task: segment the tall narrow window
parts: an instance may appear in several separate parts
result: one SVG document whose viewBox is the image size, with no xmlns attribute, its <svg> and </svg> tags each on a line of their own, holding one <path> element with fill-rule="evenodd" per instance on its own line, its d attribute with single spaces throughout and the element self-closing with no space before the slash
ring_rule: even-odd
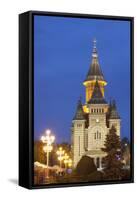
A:
<svg viewBox="0 0 137 200">
<path fill-rule="evenodd" d="M 80 135 L 79 137 L 79 157 L 80 155 Z"/>
<path fill-rule="evenodd" d="M 97 140 L 99 137 L 99 132 L 97 130 Z"/>
<path fill-rule="evenodd" d="M 94 133 L 94 139 L 96 139 L 96 133 Z"/>
</svg>

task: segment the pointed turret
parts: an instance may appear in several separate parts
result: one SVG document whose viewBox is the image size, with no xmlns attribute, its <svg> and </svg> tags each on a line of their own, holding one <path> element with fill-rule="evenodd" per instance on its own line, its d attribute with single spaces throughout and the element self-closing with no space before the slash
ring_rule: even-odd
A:
<svg viewBox="0 0 137 200">
<path fill-rule="evenodd" d="M 113 99 L 113 101 L 111 105 L 109 118 L 112 119 L 120 119 L 120 117 L 118 113 L 115 101 Z"/>
<path fill-rule="evenodd" d="M 96 81 L 92 95 L 92 96 L 88 103 L 93 104 L 107 104 L 107 103 L 103 96 L 99 85 L 97 79 Z"/>
<path fill-rule="evenodd" d="M 82 104 L 81 101 L 81 99 L 79 99 L 78 102 L 76 112 L 74 117 L 73 120 L 85 120 L 85 117 Z"/>
</svg>

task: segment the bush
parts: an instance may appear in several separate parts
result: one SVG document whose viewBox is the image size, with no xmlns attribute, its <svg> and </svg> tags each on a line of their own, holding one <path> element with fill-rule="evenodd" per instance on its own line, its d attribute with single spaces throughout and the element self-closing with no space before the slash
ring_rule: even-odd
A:
<svg viewBox="0 0 137 200">
<path fill-rule="evenodd" d="M 79 162 L 78 163 L 75 171 L 77 175 L 88 175 L 96 171 L 97 171 L 97 167 L 95 166 L 93 158 L 91 158 L 87 156 L 83 156 Z"/>
<path fill-rule="evenodd" d="M 89 175 L 88 176 L 88 181 L 101 181 L 103 179 L 103 175 L 102 172 L 98 171 L 96 171 L 94 172 Z"/>
</svg>

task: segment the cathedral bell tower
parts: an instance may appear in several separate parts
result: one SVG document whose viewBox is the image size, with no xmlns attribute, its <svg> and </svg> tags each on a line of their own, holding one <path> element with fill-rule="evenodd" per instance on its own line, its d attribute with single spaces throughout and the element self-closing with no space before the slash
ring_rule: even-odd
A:
<svg viewBox="0 0 137 200">
<path fill-rule="evenodd" d="M 83 83 L 84 87 L 85 85 L 86 91 L 86 105 L 90 99 L 91 99 L 93 91 L 94 91 L 94 89 L 96 81 L 97 80 L 103 96 L 104 98 L 104 89 L 107 84 L 106 79 L 105 81 L 104 76 L 99 65 L 98 56 L 96 45 L 96 39 L 94 39 L 93 42 L 93 46 L 92 59 L 89 70 L 87 74 L 86 78 Z M 85 106 L 87 105 L 83 106 L 84 111 L 87 113 L 89 112 L 87 106 Z"/>
<path fill-rule="evenodd" d="M 86 100 L 84 106 L 79 99 L 77 106 L 74 117 L 72 121 L 71 130 L 71 146 L 73 158 L 73 167 L 75 168 L 80 160 L 83 156 L 87 156 L 93 159 L 96 166 L 98 170 L 102 170 L 104 168 L 103 163 L 103 159 L 106 155 L 106 153 L 102 151 L 106 139 L 106 135 L 109 134 L 111 128 L 113 125 L 116 129 L 118 135 L 120 136 L 121 120 L 117 108 L 116 104 L 114 100 L 109 105 L 107 102 L 104 95 L 105 91 L 105 87 L 107 83 L 102 72 L 99 64 L 97 51 L 96 46 L 96 40 L 94 40 L 93 43 L 92 61 L 88 72 L 85 80 L 83 83 L 86 89 Z"/>
</svg>

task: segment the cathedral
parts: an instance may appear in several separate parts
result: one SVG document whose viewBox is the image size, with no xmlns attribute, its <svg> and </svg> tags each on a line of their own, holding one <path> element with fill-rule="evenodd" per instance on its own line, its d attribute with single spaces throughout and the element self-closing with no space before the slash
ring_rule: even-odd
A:
<svg viewBox="0 0 137 200">
<path fill-rule="evenodd" d="M 96 45 L 96 40 L 94 40 L 93 43 L 92 59 L 89 70 L 83 84 L 85 87 L 85 104 L 83 105 L 80 98 L 77 104 L 76 112 L 72 121 L 71 132 L 73 163 L 73 167 L 75 168 L 82 157 L 85 155 L 93 158 L 98 170 L 101 170 L 103 167 L 102 158 L 107 155 L 101 150 L 104 146 L 104 142 L 108 133 L 109 135 L 109 130 L 113 125 L 116 129 L 118 135 L 120 136 L 120 122 L 121 120 L 117 110 L 116 104 L 114 100 L 108 103 L 105 98 L 105 86 L 107 85 L 107 81 L 105 79 L 100 66 L 98 56 Z"/>
</svg>

